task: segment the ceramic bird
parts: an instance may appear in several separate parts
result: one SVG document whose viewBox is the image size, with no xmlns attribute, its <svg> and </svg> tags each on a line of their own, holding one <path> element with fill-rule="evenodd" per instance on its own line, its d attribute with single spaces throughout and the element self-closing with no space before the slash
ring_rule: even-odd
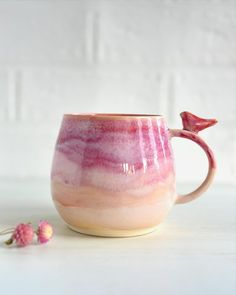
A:
<svg viewBox="0 0 236 295">
<path fill-rule="evenodd" d="M 197 133 L 202 130 L 211 126 L 215 125 L 217 122 L 217 120 L 215 119 L 204 119 L 192 114 L 193 113 L 188 112 L 184 111 L 186 112 L 182 112 L 180 115 L 182 119 L 183 129 L 189 131 Z"/>
</svg>

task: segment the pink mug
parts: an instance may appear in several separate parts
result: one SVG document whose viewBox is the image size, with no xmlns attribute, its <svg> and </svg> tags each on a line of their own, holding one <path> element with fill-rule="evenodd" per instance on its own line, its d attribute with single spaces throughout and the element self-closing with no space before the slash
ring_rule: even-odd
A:
<svg viewBox="0 0 236 295">
<path fill-rule="evenodd" d="M 201 130 L 217 123 L 216 119 L 203 119 L 184 111 L 181 115 L 183 123 L 183 130 L 173 129 L 168 129 L 164 117 L 156 115 L 122 114 L 68 114 L 64 115 L 55 149 L 51 175 L 51 189 L 54 202 L 58 212 L 72 230 L 91 235 L 113 237 L 122 237 L 140 235 L 152 232 L 166 216 L 174 204 L 185 203 L 197 198 L 208 188 L 212 181 L 216 170 L 216 162 L 212 151 L 197 133 Z M 194 191 L 186 195 L 177 195 L 175 185 L 175 174 L 173 154 L 170 140 L 174 137 L 180 137 L 189 139 L 197 143 L 206 153 L 209 164 L 209 168 L 207 176 L 203 183 Z"/>
</svg>

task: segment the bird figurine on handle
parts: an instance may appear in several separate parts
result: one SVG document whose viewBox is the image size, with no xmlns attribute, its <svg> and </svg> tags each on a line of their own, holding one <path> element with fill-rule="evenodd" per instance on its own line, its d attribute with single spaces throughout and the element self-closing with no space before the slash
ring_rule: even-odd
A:
<svg viewBox="0 0 236 295">
<path fill-rule="evenodd" d="M 216 124 L 218 120 L 214 119 L 204 119 L 197 116 L 189 112 L 183 111 L 180 115 L 182 119 L 183 129 L 189 131 L 197 133 L 200 131 L 212 126 Z"/>
<path fill-rule="evenodd" d="M 209 165 L 208 169 L 208 173 L 205 179 L 201 185 L 194 191 L 185 195 L 178 195 L 176 202 L 178 204 L 182 204 L 193 200 L 200 196 L 204 192 L 206 191 L 212 182 L 216 171 L 216 162 L 214 154 L 210 148 L 202 138 L 198 134 L 198 132 L 216 124 L 218 120 L 214 119 L 204 119 L 197 116 L 189 112 L 184 111 L 180 114 L 182 121 L 183 129 L 169 129 L 170 134 L 171 138 L 178 137 L 188 139 L 193 141 L 199 145 L 203 149 L 207 156 Z"/>
</svg>

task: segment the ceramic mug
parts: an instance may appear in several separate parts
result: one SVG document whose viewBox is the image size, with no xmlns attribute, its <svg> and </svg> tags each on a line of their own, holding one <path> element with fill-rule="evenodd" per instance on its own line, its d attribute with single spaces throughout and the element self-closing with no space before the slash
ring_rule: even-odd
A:
<svg viewBox="0 0 236 295">
<path fill-rule="evenodd" d="M 121 114 L 64 114 L 55 149 L 51 175 L 51 188 L 53 200 L 59 213 L 70 228 L 81 233 L 99 236 L 121 237 L 145 234 L 155 230 L 160 223 L 166 216 L 174 204 L 185 203 L 197 198 L 208 188 L 212 181 L 216 170 L 216 163 L 212 151 L 197 133 L 201 130 L 215 124 L 215 119 L 203 119 L 187 112 L 181 113 L 184 130 L 168 129 L 164 117 L 155 115 Z M 194 191 L 186 195 L 177 195 L 175 185 L 175 175 L 174 162 L 171 141 L 173 137 L 187 138 L 197 143 L 206 153 L 209 164 L 209 168 L 207 176 L 203 183 Z"/>
</svg>

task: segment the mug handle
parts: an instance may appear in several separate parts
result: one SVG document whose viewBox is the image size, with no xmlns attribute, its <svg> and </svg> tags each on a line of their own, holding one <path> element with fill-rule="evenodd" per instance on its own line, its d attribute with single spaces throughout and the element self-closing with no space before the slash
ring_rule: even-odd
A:
<svg viewBox="0 0 236 295">
<path fill-rule="evenodd" d="M 181 204 L 189 202 L 197 198 L 207 190 L 213 181 L 216 170 L 216 161 L 213 152 L 203 139 L 197 134 L 199 131 L 209 127 L 217 123 L 216 119 L 203 119 L 196 116 L 188 112 L 182 112 L 180 115 L 182 119 L 184 130 L 178 129 L 169 129 L 170 134 L 170 138 L 177 137 L 185 138 L 191 140 L 199 145 L 203 149 L 207 156 L 209 165 L 208 169 L 208 173 L 205 179 L 199 187 L 195 190 L 187 194 L 183 195 L 178 195 L 175 204 Z"/>
</svg>

